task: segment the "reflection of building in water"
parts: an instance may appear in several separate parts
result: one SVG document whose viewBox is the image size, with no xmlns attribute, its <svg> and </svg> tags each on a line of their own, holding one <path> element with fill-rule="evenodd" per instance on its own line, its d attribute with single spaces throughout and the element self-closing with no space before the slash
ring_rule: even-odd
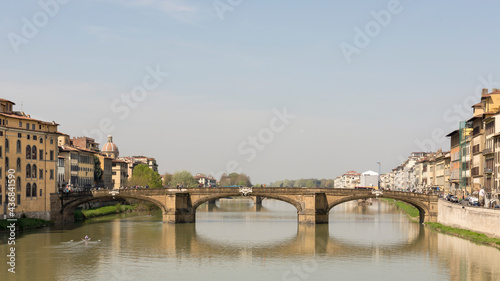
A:
<svg viewBox="0 0 500 281">
<path fill-rule="evenodd" d="M 500 280 L 500 269 L 499 265 L 500 257 L 500 251 L 492 247 L 477 245 L 467 240 L 439 233 L 432 233 L 433 236 L 437 236 L 437 238 L 431 240 L 437 241 L 437 247 L 440 258 L 445 264 L 449 264 L 450 276 L 450 280 L 470 280 L 474 281 L 478 280 Z M 464 258 L 466 255 L 467 259 Z"/>
</svg>

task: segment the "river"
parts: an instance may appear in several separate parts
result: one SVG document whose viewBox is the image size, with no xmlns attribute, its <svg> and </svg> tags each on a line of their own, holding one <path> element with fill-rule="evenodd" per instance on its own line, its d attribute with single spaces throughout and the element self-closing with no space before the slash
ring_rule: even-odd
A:
<svg viewBox="0 0 500 281">
<path fill-rule="evenodd" d="M 196 224 L 163 224 L 159 213 L 149 215 L 122 215 L 95 219 L 66 227 L 50 227 L 16 234 L 16 274 L 9 273 L 6 262 L 9 249 L 6 233 L 0 233 L 0 260 L 1 280 L 253 280 L 287 280 L 291 281 L 310 280 L 500 280 L 500 251 L 494 248 L 475 244 L 462 239 L 434 232 L 410 221 L 392 205 L 375 199 L 372 206 L 358 206 L 356 202 L 348 202 L 333 208 L 330 213 L 330 223 L 326 225 L 299 225 L 295 208 L 287 203 L 266 199 L 260 207 L 247 200 L 226 200 L 219 200 L 216 205 L 203 205 L 197 208 Z M 88 242 L 80 241 L 86 234 L 93 239 Z"/>
</svg>

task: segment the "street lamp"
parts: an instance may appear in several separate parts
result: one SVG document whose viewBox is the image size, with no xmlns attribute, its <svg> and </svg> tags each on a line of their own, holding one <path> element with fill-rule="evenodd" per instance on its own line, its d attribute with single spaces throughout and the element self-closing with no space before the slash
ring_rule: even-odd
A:
<svg viewBox="0 0 500 281">
<path fill-rule="evenodd" d="M 380 180 L 381 170 L 381 162 L 376 162 L 379 166 L 378 181 L 378 190 L 382 189 L 381 188 Z"/>
</svg>

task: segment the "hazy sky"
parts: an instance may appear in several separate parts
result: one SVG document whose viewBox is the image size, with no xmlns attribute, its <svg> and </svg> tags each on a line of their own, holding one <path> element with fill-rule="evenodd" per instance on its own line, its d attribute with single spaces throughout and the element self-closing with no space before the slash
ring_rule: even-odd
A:
<svg viewBox="0 0 500 281">
<path fill-rule="evenodd" d="M 108 134 L 112 134 L 122 156 L 145 155 L 157 158 L 161 173 L 186 169 L 193 173 L 243 172 L 249 175 L 255 184 L 288 178 L 333 178 L 349 170 L 378 170 L 377 161 L 382 161 L 382 172 L 390 171 L 412 152 L 440 148 L 449 149 L 449 141 L 443 137 L 471 114 L 470 105 L 479 101 L 480 88 L 500 88 L 500 45 L 498 12 L 500 7 L 499 1 L 274 1 L 224 0 L 218 1 L 138 0 L 68 1 L 43 0 L 39 1 L 6 1 L 0 11 L 0 97 L 14 101 L 17 108 L 38 119 L 60 123 L 59 130 L 72 136 L 87 135 L 103 142 Z"/>
</svg>

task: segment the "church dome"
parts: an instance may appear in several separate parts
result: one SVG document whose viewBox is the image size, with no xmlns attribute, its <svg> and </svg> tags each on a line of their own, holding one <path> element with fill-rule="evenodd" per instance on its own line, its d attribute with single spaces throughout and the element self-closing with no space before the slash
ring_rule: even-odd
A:
<svg viewBox="0 0 500 281">
<path fill-rule="evenodd" d="M 111 157 L 115 159 L 118 158 L 119 154 L 119 150 L 117 146 L 113 143 L 113 139 L 111 135 L 110 136 L 109 134 L 107 143 L 104 145 L 101 151 L 104 153 L 109 157 Z"/>
</svg>

